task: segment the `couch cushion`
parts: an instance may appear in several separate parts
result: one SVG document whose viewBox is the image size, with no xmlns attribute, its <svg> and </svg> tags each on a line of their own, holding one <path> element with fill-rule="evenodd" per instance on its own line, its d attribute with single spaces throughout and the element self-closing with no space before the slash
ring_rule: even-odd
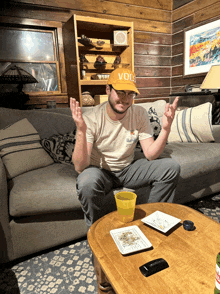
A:
<svg viewBox="0 0 220 294">
<path fill-rule="evenodd" d="M 185 203 L 210 194 L 214 193 L 219 190 L 219 186 L 220 168 L 220 143 L 185 143 L 173 142 L 166 145 L 165 149 L 161 156 L 162 157 L 171 157 L 180 164 L 181 169 L 179 181 L 178 183 L 174 200 L 175 203 Z"/>
<path fill-rule="evenodd" d="M 0 153 L 3 162 L 6 168 L 7 175 L 8 179 L 15 177 L 23 173 L 49 165 L 53 163 L 52 158 L 48 154 L 42 147 L 40 143 L 40 136 L 36 130 L 27 119 L 24 119 L 0 131 Z"/>
<path fill-rule="evenodd" d="M 73 165 L 68 165 L 57 163 L 52 164 L 52 165 L 20 175 L 9 182 L 10 195 L 9 198 L 9 212 L 11 216 L 16 217 L 51 213 L 81 209 L 81 207 L 76 194 L 76 180 L 77 174 Z"/>
<path fill-rule="evenodd" d="M 199 177 L 205 174 L 207 175 L 212 172 L 220 169 L 220 143 L 192 143 L 190 144 L 186 143 L 172 142 L 174 143 L 167 144 L 165 148 L 163 153 L 161 154 L 160 158 L 172 158 L 178 162 L 181 167 L 181 171 L 180 175 L 182 179 L 190 179 L 195 176 Z"/>
<path fill-rule="evenodd" d="M 170 133 L 168 139 L 168 143 L 173 142 L 197 142 L 197 143 L 214 141 L 214 138 L 212 134 L 212 104 L 208 102 L 198 106 L 178 111 L 177 110 L 172 124 Z"/>
<path fill-rule="evenodd" d="M 4 108 L 0 108 L 0 127 L 1 129 L 22 119 L 26 117 L 38 132 L 41 138 L 47 138 L 55 134 L 62 134 L 69 133 L 77 128 L 72 116 L 63 114 L 44 111 L 38 110 L 23 110 Z"/>
</svg>

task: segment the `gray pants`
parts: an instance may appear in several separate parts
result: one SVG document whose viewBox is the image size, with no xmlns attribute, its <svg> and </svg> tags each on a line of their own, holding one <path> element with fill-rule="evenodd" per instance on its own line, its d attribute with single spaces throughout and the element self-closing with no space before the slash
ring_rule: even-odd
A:
<svg viewBox="0 0 220 294">
<path fill-rule="evenodd" d="M 78 197 L 81 203 L 87 225 L 89 227 L 97 220 L 105 214 L 106 210 L 104 206 L 106 206 L 105 196 L 113 189 L 121 187 L 125 187 L 129 189 L 137 189 L 143 187 L 150 187 L 151 189 L 148 203 L 153 202 L 173 202 L 175 194 L 175 189 L 178 182 L 180 171 L 180 167 L 177 162 L 169 158 L 164 158 L 151 161 L 144 159 L 138 159 L 122 170 L 118 172 L 113 172 L 93 166 L 90 166 L 83 171 L 78 177 L 76 187 Z"/>
</svg>

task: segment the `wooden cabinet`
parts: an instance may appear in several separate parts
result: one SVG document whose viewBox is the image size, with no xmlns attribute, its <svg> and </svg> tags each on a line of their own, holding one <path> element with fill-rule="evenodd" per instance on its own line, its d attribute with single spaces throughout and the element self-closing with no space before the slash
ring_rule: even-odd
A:
<svg viewBox="0 0 220 294">
<path fill-rule="evenodd" d="M 82 97 L 82 93 L 89 92 L 94 99 L 96 95 L 105 95 L 106 91 L 105 90 L 109 74 L 117 67 L 124 67 L 134 71 L 133 22 L 128 22 L 111 20 L 74 15 L 74 24 L 76 51 L 77 73 L 79 92 L 79 98 L 80 106 L 84 106 Z M 115 34 L 117 34 L 119 44 L 115 44 Z M 120 60 L 119 65 L 116 60 Z"/>
</svg>

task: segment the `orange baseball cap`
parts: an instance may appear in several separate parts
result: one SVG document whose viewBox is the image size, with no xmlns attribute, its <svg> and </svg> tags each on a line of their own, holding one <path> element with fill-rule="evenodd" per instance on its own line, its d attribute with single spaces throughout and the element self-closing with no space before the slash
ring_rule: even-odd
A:
<svg viewBox="0 0 220 294">
<path fill-rule="evenodd" d="M 136 86 L 136 77 L 135 73 L 128 69 L 122 68 L 118 68 L 111 72 L 111 73 L 108 80 L 108 84 L 113 86 L 114 89 L 119 90 L 128 90 L 136 92 L 138 94 L 140 94 Z"/>
</svg>

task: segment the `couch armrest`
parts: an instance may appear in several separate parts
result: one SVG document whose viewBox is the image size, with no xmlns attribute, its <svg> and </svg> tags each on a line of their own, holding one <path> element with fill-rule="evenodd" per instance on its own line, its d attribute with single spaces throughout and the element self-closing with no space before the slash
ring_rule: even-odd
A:
<svg viewBox="0 0 220 294">
<path fill-rule="evenodd" d="M 8 199 L 8 193 L 7 182 L 6 171 L 3 163 L 1 157 L 0 159 L 0 245 L 1 243 L 0 250 L 0 263 L 8 262 L 9 258 L 8 252 L 9 253 L 10 251 L 11 255 L 13 251 L 12 247 L 12 244 L 10 228 L 9 222 L 10 220 L 9 214 Z"/>
</svg>

